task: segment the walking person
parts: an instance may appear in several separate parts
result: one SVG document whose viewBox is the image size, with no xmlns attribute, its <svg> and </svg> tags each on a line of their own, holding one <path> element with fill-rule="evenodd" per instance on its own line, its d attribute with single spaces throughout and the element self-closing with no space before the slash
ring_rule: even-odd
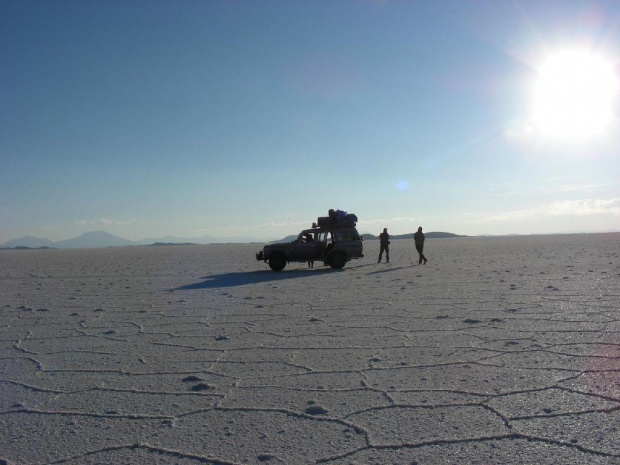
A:
<svg viewBox="0 0 620 465">
<path fill-rule="evenodd" d="M 378 263 L 380 263 L 382 259 L 383 252 L 385 251 L 386 255 L 386 263 L 389 263 L 389 243 L 390 245 L 388 230 L 387 232 L 387 228 L 384 228 L 382 233 L 379 234 L 380 244 L 380 251 L 378 259 Z"/>
<path fill-rule="evenodd" d="M 426 258 L 423 253 L 424 244 L 425 238 L 425 236 L 422 231 L 422 227 L 419 227 L 417 232 L 414 235 L 414 240 L 416 249 L 419 254 L 419 264 L 423 264 L 422 263 L 423 260 L 425 265 L 426 264 L 428 260 Z"/>
</svg>

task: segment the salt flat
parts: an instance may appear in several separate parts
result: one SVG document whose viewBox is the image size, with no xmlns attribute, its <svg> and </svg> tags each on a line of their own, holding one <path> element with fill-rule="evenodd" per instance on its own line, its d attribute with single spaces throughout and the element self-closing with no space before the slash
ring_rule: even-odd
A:
<svg viewBox="0 0 620 465">
<path fill-rule="evenodd" d="M 0 463 L 19 464 L 265 464 L 483 464 L 620 464 L 620 234 L 593 234 L 426 240 L 427 265 L 418 265 L 412 241 L 391 241 L 391 264 L 377 264 L 378 241 L 365 242 L 365 259 L 350 262 L 342 271 L 291 263 L 279 274 L 253 258 L 257 245 L 134 247 L 113 249 L 0 251 Z"/>
</svg>

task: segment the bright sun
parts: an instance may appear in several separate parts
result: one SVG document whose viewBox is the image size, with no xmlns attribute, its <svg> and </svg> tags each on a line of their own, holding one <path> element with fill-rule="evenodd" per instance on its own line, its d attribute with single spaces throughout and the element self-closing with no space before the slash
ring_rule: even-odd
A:
<svg viewBox="0 0 620 465">
<path fill-rule="evenodd" d="M 612 64 L 602 56 L 588 51 L 575 50 L 550 54 L 538 68 L 538 77 L 534 89 L 534 105 L 533 122 L 538 131 L 548 137 L 562 139 L 588 138 L 604 133 L 613 121 L 616 98 L 620 85 Z"/>
</svg>

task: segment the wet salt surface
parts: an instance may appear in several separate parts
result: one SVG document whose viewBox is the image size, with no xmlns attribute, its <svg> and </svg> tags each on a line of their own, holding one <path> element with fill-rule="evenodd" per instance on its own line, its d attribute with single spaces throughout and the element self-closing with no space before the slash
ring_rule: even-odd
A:
<svg viewBox="0 0 620 465">
<path fill-rule="evenodd" d="M 566 463 L 620 464 L 620 234 L 426 240 L 427 265 L 418 265 L 412 241 L 391 241 L 391 264 L 377 264 L 378 242 L 365 242 L 366 258 L 348 263 L 342 271 L 293 263 L 278 274 L 253 258 L 259 245 L 146 247 L 93 250 L 0 251 L 0 464 L 81 464 L 122 463 L 194 464 L 331 463 L 335 464 Z"/>
</svg>

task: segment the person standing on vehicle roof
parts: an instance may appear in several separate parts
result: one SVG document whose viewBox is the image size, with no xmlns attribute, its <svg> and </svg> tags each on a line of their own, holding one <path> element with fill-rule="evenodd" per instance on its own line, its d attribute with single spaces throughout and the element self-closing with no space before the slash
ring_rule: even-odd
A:
<svg viewBox="0 0 620 465">
<path fill-rule="evenodd" d="M 386 263 L 389 263 L 389 243 L 390 245 L 388 230 L 387 232 L 387 228 L 384 228 L 382 233 L 379 234 L 380 244 L 380 251 L 378 259 L 378 263 L 380 263 L 382 259 L 383 252 L 385 251 L 386 255 Z"/>
<path fill-rule="evenodd" d="M 423 260 L 425 265 L 426 264 L 428 260 L 426 258 L 423 253 L 424 243 L 425 239 L 425 235 L 422 232 L 422 227 L 419 227 L 417 232 L 414 235 L 414 240 L 416 249 L 419 254 L 419 264 L 423 264 L 422 263 Z"/>
</svg>

